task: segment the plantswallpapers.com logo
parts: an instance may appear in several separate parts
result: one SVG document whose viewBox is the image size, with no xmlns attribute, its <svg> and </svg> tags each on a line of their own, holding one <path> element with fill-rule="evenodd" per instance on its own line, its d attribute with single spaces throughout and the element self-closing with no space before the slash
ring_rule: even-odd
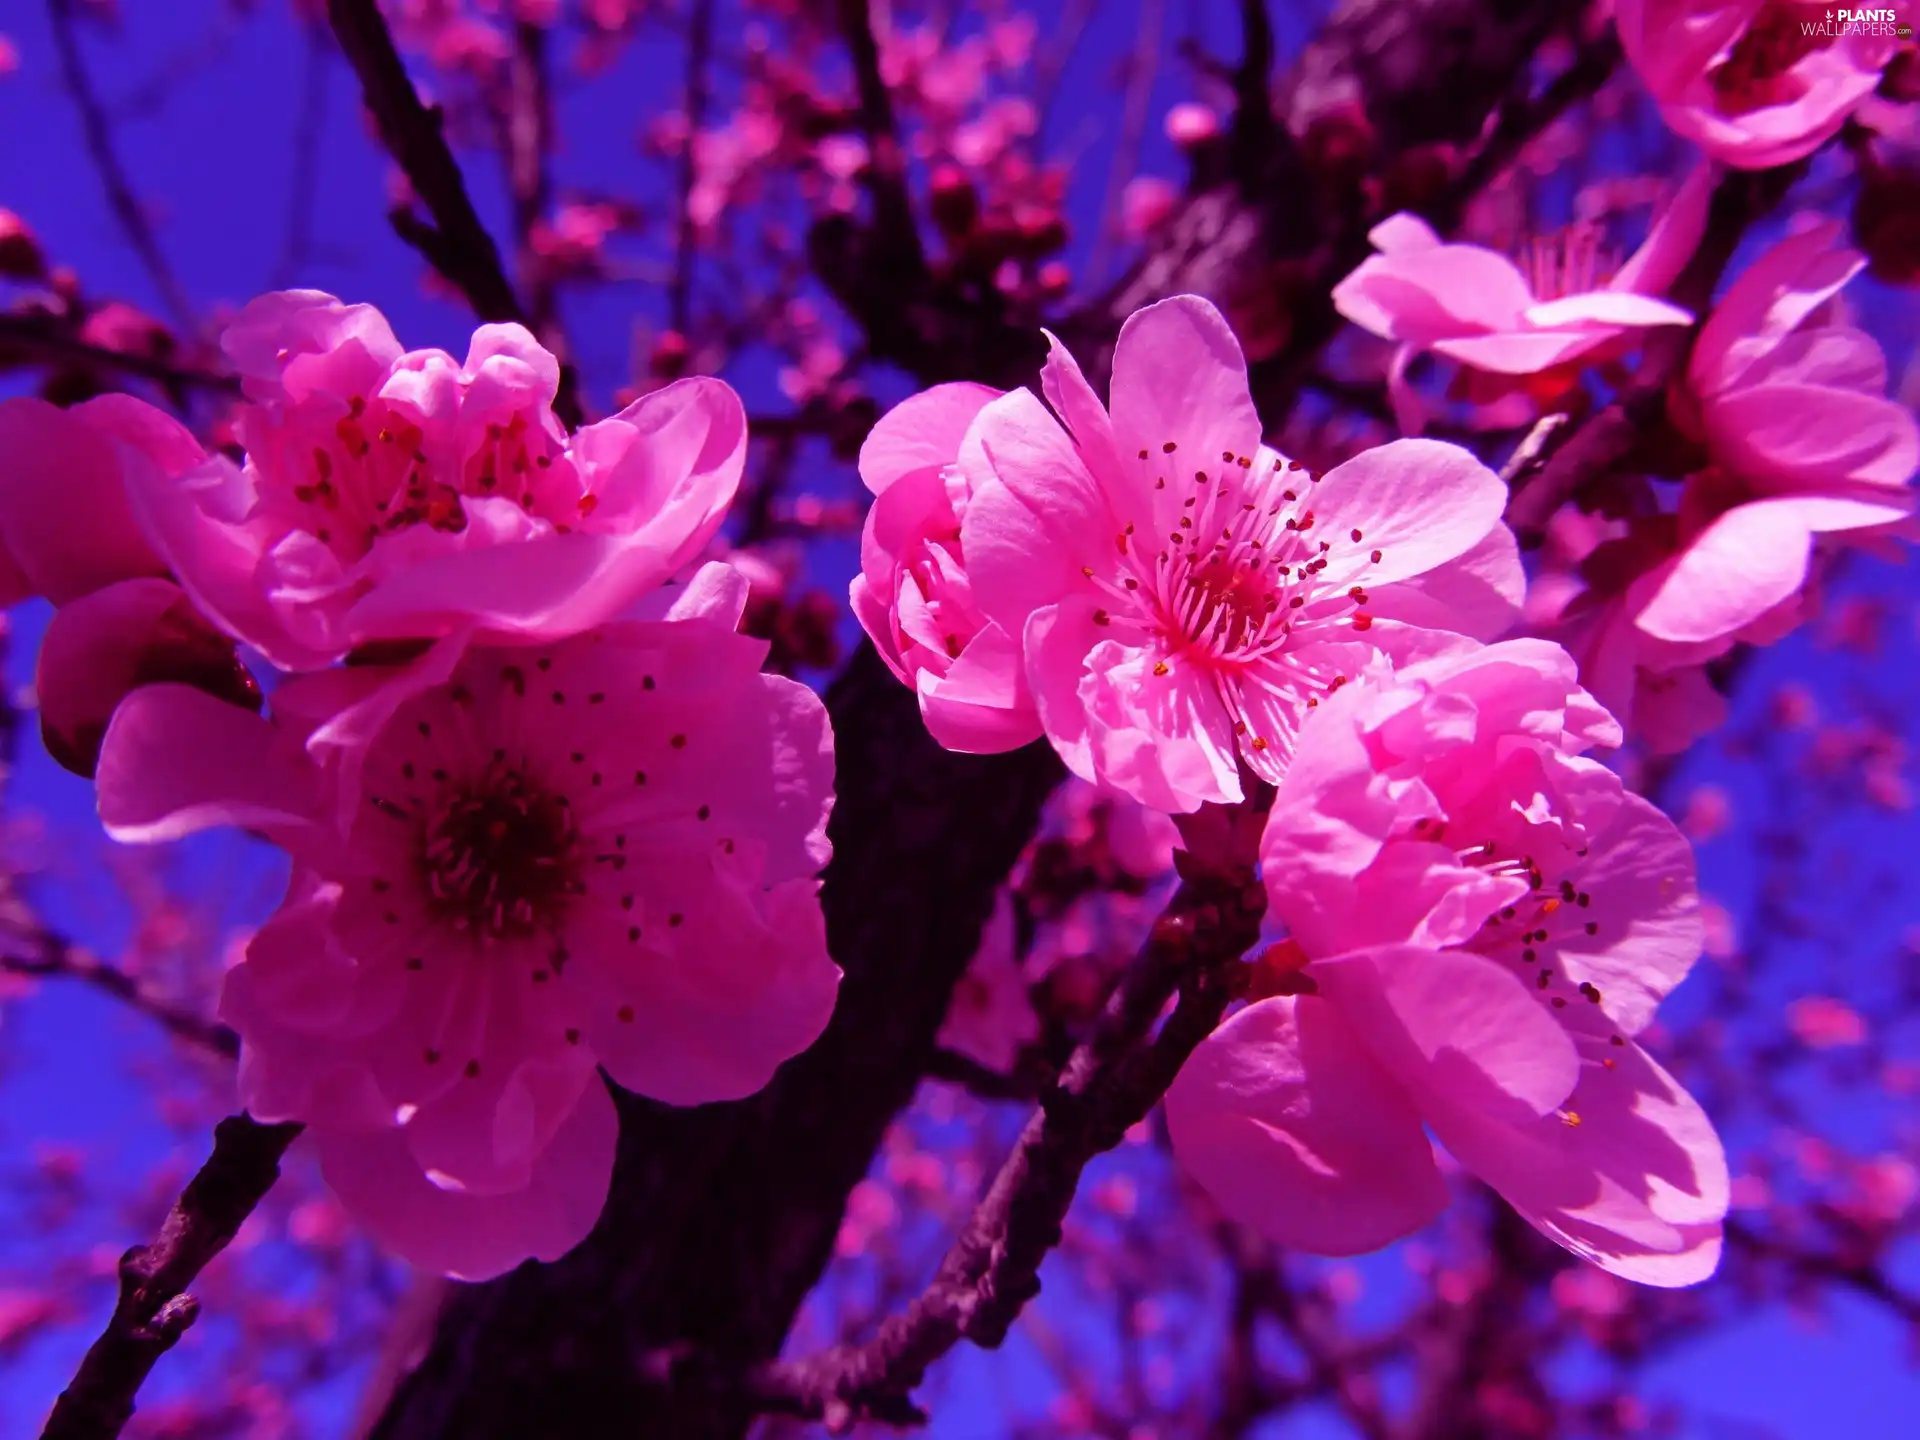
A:
<svg viewBox="0 0 1920 1440">
<path fill-rule="evenodd" d="M 1913 33 L 1912 26 L 1902 21 L 1893 8 L 1826 9 L 1824 21 L 1802 21 L 1803 35 L 1835 38 L 1845 35 L 1883 36 L 1893 38 L 1910 38 Z"/>
</svg>

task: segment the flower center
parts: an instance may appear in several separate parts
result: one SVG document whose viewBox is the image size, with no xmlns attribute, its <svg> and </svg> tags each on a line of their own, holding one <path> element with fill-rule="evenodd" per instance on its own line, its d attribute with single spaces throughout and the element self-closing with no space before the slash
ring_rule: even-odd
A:
<svg viewBox="0 0 1920 1440">
<path fill-rule="evenodd" d="M 1618 256 L 1604 241 L 1603 228 L 1583 220 L 1558 232 L 1534 237 L 1514 258 L 1537 302 L 1546 302 L 1602 289 L 1618 267 Z"/>
<path fill-rule="evenodd" d="M 495 765 L 478 780 L 454 789 L 425 828 L 421 862 L 431 907 L 456 928 L 496 938 L 554 930 L 569 897 L 579 891 L 580 831 L 568 800 L 537 787 L 519 770 Z"/>
<path fill-rule="evenodd" d="M 1807 22 L 1805 14 L 1792 4 L 1774 0 L 1762 9 L 1711 76 L 1711 84 L 1721 113 L 1735 116 L 1794 100 L 1804 88 L 1790 73 L 1804 57 L 1830 47 L 1837 37 L 1830 28 Z"/>
</svg>

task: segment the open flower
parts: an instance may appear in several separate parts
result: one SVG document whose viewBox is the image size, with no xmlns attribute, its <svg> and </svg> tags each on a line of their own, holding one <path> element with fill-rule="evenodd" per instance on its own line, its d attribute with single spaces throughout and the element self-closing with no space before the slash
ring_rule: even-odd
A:
<svg viewBox="0 0 1920 1440">
<path fill-rule="evenodd" d="M 1723 1151 L 1703 1111 L 1633 1040 L 1695 959 L 1702 942 L 1691 850 L 1673 824 L 1580 749 L 1618 740 L 1617 726 L 1578 687 L 1570 657 L 1541 641 L 1513 641 L 1427 660 L 1394 676 L 1382 667 L 1323 707 L 1280 788 L 1262 842 L 1262 868 L 1273 914 L 1292 929 L 1292 942 L 1263 964 L 1264 993 L 1199 1046 L 1167 1095 L 1174 1152 L 1228 1214 L 1295 1248 L 1342 1255 L 1376 1249 L 1434 1219 L 1447 1200 L 1426 1131 L 1552 1239 L 1620 1276 L 1662 1286 L 1696 1282 L 1717 1264 L 1729 1187 Z"/>
<path fill-rule="evenodd" d="M 1042 734 L 1027 686 L 1016 637 L 983 617 L 974 601 L 961 544 L 961 521 L 967 508 L 969 479 L 957 463 L 962 441 L 979 412 L 1002 393 L 974 384 L 947 384 L 912 397 L 881 418 L 862 447 L 859 464 L 862 479 L 875 496 L 862 534 L 861 573 L 851 582 L 851 609 L 890 668 L 916 691 L 927 728 L 946 748 L 969 753 L 994 753 L 1024 745 Z"/>
<path fill-rule="evenodd" d="M 963 442 L 960 462 L 972 486 L 960 534 L 973 601 L 985 619 L 1020 640 L 1029 684 L 1046 734 L 1073 772 L 1168 813 L 1241 798 L 1240 759 L 1265 779 L 1278 779 L 1308 711 L 1406 633 L 1398 616 L 1478 636 L 1495 634 L 1514 617 L 1523 585 L 1513 540 L 1500 521 L 1505 487 L 1465 449 L 1429 441 L 1403 441 L 1366 452 L 1320 477 L 1262 445 L 1241 351 L 1220 314 L 1200 298 L 1184 295 L 1141 310 L 1124 324 L 1115 353 L 1111 416 L 1057 341 L 1041 378 L 1052 414 L 1030 390 L 1015 390 L 980 409 Z"/>
<path fill-rule="evenodd" d="M 1836 134 L 1854 108 L 1874 91 L 1896 44 L 1893 37 L 1850 32 L 1847 26 L 1822 22 L 1817 8 L 1787 0 L 1615 0 L 1615 24 L 1627 58 L 1655 98 L 1669 127 L 1718 159 L 1741 169 L 1765 169 L 1801 159 Z"/>
<path fill-rule="evenodd" d="M 571 1247 L 593 1221 L 611 1169 L 610 1123 L 576 1113 L 607 1107 L 595 1067 L 637 1092 L 679 1106 L 750 1095 L 821 1032 L 834 1003 L 839 972 L 827 956 L 815 876 L 824 864 L 833 759 L 824 706 L 804 685 L 759 673 L 766 645 L 734 633 L 746 586 L 724 566 L 709 566 L 658 620 L 628 619 L 557 642 L 487 649 L 455 634 L 403 669 L 356 665 L 292 681 L 275 691 L 271 722 L 176 685 L 147 686 L 124 702 L 105 741 L 97 786 L 107 831 L 125 841 L 159 841 L 214 824 L 244 825 L 283 845 L 296 862 L 290 894 L 225 979 L 220 1014 L 243 1036 L 242 1097 L 259 1119 L 299 1119 L 340 1138 L 321 1147 L 344 1201 L 405 1256 L 471 1278 Z M 403 1144 L 421 1178 L 369 1159 Z M 486 1227 L 524 1222 L 529 1232 L 505 1236 Z"/>
<path fill-rule="evenodd" d="M 1865 265 L 1862 255 L 1839 245 L 1840 223 L 1824 222 L 1787 237 L 1740 275 L 1703 326 L 1689 363 L 1686 384 L 1672 407 L 1676 421 L 1706 448 L 1709 466 L 1689 480 L 1678 512 L 1677 556 L 1655 581 L 1635 620 L 1642 631 L 1661 640 L 1696 643 L 1731 637 L 1795 598 L 1805 584 L 1815 539 L 1820 535 L 1880 528 L 1905 520 L 1913 508 L 1909 482 L 1920 463 L 1920 428 L 1907 408 L 1887 397 L 1887 366 L 1877 342 L 1860 330 L 1818 319 L 1825 304 Z"/>
<path fill-rule="evenodd" d="M 1368 236 L 1378 251 L 1337 285 L 1332 296 L 1341 314 L 1365 330 L 1403 345 L 1396 372 L 1402 371 L 1414 352 L 1431 351 L 1479 371 L 1508 376 L 1536 375 L 1563 366 L 1651 327 L 1691 323 L 1691 313 L 1661 298 L 1692 253 L 1704 226 L 1711 185 L 1711 170 L 1701 166 L 1689 177 L 1654 226 L 1642 248 L 1609 278 L 1598 231 L 1578 226 L 1556 241 L 1537 241 L 1515 261 L 1479 245 L 1444 242 L 1424 221 L 1409 213 L 1396 214 L 1376 225 Z"/>
<path fill-rule="evenodd" d="M 441 351 L 403 352 L 378 311 L 316 292 L 262 295 L 239 313 L 222 338 L 246 391 L 238 429 L 249 456 L 243 469 L 220 458 L 173 480 L 135 487 L 132 501 L 153 546 L 206 614 L 285 669 L 320 667 L 368 641 L 446 634 L 468 622 L 493 635 L 549 640 L 610 618 L 696 558 L 720 525 L 742 473 L 747 433 L 739 398 L 721 381 L 693 377 L 649 393 L 619 414 L 568 436 L 550 410 L 560 374 L 557 360 L 516 324 L 481 326 L 463 364 Z"/>
</svg>

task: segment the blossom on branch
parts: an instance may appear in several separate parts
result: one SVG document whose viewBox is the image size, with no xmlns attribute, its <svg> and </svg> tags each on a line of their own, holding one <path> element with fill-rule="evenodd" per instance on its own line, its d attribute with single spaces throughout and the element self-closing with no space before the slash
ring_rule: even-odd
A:
<svg viewBox="0 0 1920 1440">
<path fill-rule="evenodd" d="M 1046 735 L 1074 773 L 1167 813 L 1241 800 L 1240 761 L 1264 779 L 1278 780 L 1308 712 L 1383 650 L 1417 642 L 1417 625 L 1489 638 L 1516 615 L 1522 587 L 1516 548 L 1499 518 L 1505 491 L 1495 475 L 1462 448 L 1409 440 L 1365 452 L 1321 477 L 1263 445 L 1240 348 L 1218 311 L 1199 297 L 1181 296 L 1140 310 L 1123 326 L 1115 353 L 1111 414 L 1057 340 L 1041 377 L 1046 401 L 1016 389 L 978 408 L 951 464 L 967 497 L 945 594 L 963 593 L 986 626 L 999 628 L 968 689 L 1010 710 L 1029 692 Z M 885 595 L 894 583 L 868 551 L 867 586 Z"/>
<path fill-rule="evenodd" d="M 1539 641 L 1516 641 L 1434 657 L 1393 674 L 1381 666 L 1322 708 L 1280 787 L 1261 847 L 1271 911 L 1293 934 L 1254 971 L 1255 1000 L 1200 1045 L 1167 1096 L 1174 1152 L 1226 1213 L 1288 1246 L 1334 1255 L 1371 1251 L 1433 1220 L 1448 1200 L 1426 1131 L 1554 1241 L 1622 1277 L 1667 1287 L 1702 1280 L 1716 1267 L 1729 1188 L 1724 1154 L 1707 1116 L 1634 1040 L 1702 948 L 1692 851 L 1671 821 L 1581 750 L 1618 741 L 1618 727 L 1578 686 L 1570 656 Z"/>
<path fill-rule="evenodd" d="M 767 646 L 734 633 L 747 587 L 717 564 L 635 616 L 558 641 L 491 649 L 463 630 L 404 667 L 354 666 L 290 681 L 274 692 L 270 721 L 176 685 L 145 687 L 123 704 L 106 738 L 98 780 L 101 817 L 116 839 L 151 843 L 222 823 L 248 827 L 284 847 L 296 863 L 288 896 L 225 979 L 220 1015 L 242 1035 L 242 1096 L 256 1119 L 309 1122 L 340 1198 L 390 1247 L 416 1262 L 472 1279 L 566 1251 L 592 1226 L 611 1171 L 614 1124 L 596 1066 L 628 1089 L 679 1106 L 746 1096 L 819 1035 L 833 1007 L 839 972 L 827 956 L 815 877 L 826 861 L 833 749 L 822 702 L 797 682 L 758 673 Z"/>
</svg>

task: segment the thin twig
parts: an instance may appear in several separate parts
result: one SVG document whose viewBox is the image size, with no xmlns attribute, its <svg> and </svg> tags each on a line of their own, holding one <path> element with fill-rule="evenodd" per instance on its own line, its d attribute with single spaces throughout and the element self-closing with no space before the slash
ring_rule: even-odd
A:
<svg viewBox="0 0 1920 1440">
<path fill-rule="evenodd" d="M 872 21 L 870 0 L 839 0 L 841 27 L 853 63 L 859 100 L 859 121 L 869 148 L 868 187 L 874 197 L 876 229 L 881 248 L 897 263 L 905 261 L 917 271 L 925 265 L 907 188 L 905 159 L 899 139 L 890 96 L 880 69 L 879 49 Z"/>
<path fill-rule="evenodd" d="M 303 1127 L 290 1123 L 263 1125 L 242 1114 L 223 1119 L 215 1129 L 213 1153 L 176 1201 L 154 1243 L 132 1247 L 120 1260 L 120 1297 L 103 1333 L 88 1350 L 73 1380 L 56 1401 L 41 1440 L 114 1440 L 132 1418 L 138 1390 L 158 1360 L 196 1320 L 200 1304 L 184 1291 L 231 1241 L 277 1179 L 281 1159 Z"/>
<path fill-rule="evenodd" d="M 429 222 L 402 205 L 388 216 L 397 233 L 463 294 L 482 321 L 531 324 L 506 275 L 498 249 L 477 214 L 442 129 L 440 111 L 423 105 L 374 0 L 328 0 L 329 22 L 360 82 L 365 100 L 384 143 L 433 219 Z M 573 369 L 563 364 L 554 411 L 568 426 L 578 426 L 584 420 Z"/>
<path fill-rule="evenodd" d="M 80 50 L 73 0 L 48 0 L 49 15 L 66 88 L 80 113 L 88 152 L 105 188 L 109 204 L 128 241 L 138 255 L 177 327 L 186 332 L 194 327 L 193 306 L 168 263 L 115 150 L 110 122 L 93 85 Z"/>
<path fill-rule="evenodd" d="M 57 317 L 42 313 L 0 314 L 0 368 L 23 361 L 97 368 L 150 380 L 167 387 L 231 394 L 240 393 L 237 378 L 216 370 L 200 369 L 107 348 L 80 339 Z"/>
<path fill-rule="evenodd" d="M 150 994 L 138 978 L 74 945 L 64 937 L 43 928 L 10 937 L 12 943 L 23 946 L 25 953 L 0 955 L 0 971 L 32 978 L 65 978 L 77 980 L 115 998 L 159 1024 L 172 1035 L 229 1060 L 238 1060 L 239 1039 L 231 1029 L 188 1007 L 178 1005 Z"/>
</svg>

